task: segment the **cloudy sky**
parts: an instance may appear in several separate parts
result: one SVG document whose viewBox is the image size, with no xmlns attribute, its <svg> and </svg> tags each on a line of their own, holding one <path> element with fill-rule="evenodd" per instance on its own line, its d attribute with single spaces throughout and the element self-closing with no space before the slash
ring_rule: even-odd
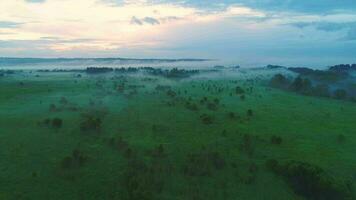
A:
<svg viewBox="0 0 356 200">
<path fill-rule="evenodd" d="M 177 1 L 167 0 L 0 0 L 0 57 L 123 57 L 146 58 L 208 58 L 234 61 L 251 65 L 267 64 L 304 65 L 321 65 L 356 62 L 356 0 L 350 0 L 203 0 L 181 0 Z"/>
</svg>

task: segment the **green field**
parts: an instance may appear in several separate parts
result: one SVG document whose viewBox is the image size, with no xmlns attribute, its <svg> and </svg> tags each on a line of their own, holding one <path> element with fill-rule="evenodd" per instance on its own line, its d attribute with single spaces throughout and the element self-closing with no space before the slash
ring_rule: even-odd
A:
<svg viewBox="0 0 356 200">
<path fill-rule="evenodd" d="M 113 72 L 99 75 L 89 75 L 84 73 L 80 76 L 73 72 L 20 72 L 0 78 L 0 199 L 56 199 L 60 200 L 81 199 L 85 200 L 98 199 L 190 199 L 194 200 L 245 199 L 277 200 L 281 199 L 355 199 L 356 184 L 356 103 L 325 98 L 309 97 L 271 88 L 266 84 L 272 72 L 247 70 L 233 73 L 199 75 L 183 79 L 171 79 L 139 73 L 122 74 Z M 244 92 L 236 91 L 237 86 Z"/>
</svg>

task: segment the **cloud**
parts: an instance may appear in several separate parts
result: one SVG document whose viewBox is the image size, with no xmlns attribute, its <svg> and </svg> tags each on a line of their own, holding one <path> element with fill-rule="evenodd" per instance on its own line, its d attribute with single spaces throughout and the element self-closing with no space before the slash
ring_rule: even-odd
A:
<svg viewBox="0 0 356 200">
<path fill-rule="evenodd" d="M 157 25 L 161 23 L 156 19 L 152 17 L 146 17 L 142 19 L 143 22 L 153 25 Z"/>
<path fill-rule="evenodd" d="M 143 22 L 139 19 L 137 17 L 133 16 L 131 19 L 131 22 L 129 23 L 136 25 L 143 25 Z"/>
<path fill-rule="evenodd" d="M 42 3 L 46 1 L 47 0 L 25 0 L 26 2 L 33 3 Z"/>
<path fill-rule="evenodd" d="M 302 22 L 292 23 L 286 24 L 296 27 L 300 29 L 304 29 L 308 27 L 311 27 L 315 29 L 315 30 L 327 32 L 343 32 L 343 36 L 338 37 L 342 40 L 351 41 L 356 39 L 356 21 L 350 22 L 342 22 L 336 23 L 338 22 L 328 22 L 322 21 L 320 22 Z"/>
<path fill-rule="evenodd" d="M 329 32 L 339 31 L 341 30 L 348 29 L 354 27 L 356 27 L 356 21 L 354 22 L 342 22 L 338 23 L 332 22 L 299 22 L 286 24 L 302 29 L 308 27 L 313 27 L 318 30 Z"/>
<path fill-rule="evenodd" d="M 0 28 L 16 28 L 22 25 L 23 23 L 8 21 L 0 21 Z"/>
<path fill-rule="evenodd" d="M 214 11 L 224 9 L 230 6 L 234 5 L 238 5 L 266 11 L 275 11 L 279 12 L 281 11 L 285 12 L 288 11 L 304 13 L 315 13 L 322 14 L 336 12 L 345 11 L 354 12 L 356 9 L 356 2 L 353 0 L 203 0 L 205 1 L 197 0 L 185 0 L 183 1 L 177 1 L 177 3 L 186 6 L 191 6 L 195 7 Z M 172 3 L 172 0 L 150 0 L 147 2 L 155 3 L 159 2 Z"/>
<path fill-rule="evenodd" d="M 348 31 L 345 37 L 343 38 L 346 40 L 351 41 L 355 41 L 356 39 L 356 26 L 355 26 L 350 29 Z"/>
<path fill-rule="evenodd" d="M 352 23 L 356 23 L 355 0 L 261 0 L 183 0 L 179 1 L 167 0 L 31 0 L 0 0 L 0 51 L 2 55 L 14 56 L 24 55 L 86 56 L 115 55 L 136 57 L 147 56 L 152 57 L 171 56 L 175 57 L 240 58 L 255 60 L 259 58 L 268 56 L 283 59 L 292 59 L 296 56 L 310 55 L 313 51 L 324 52 L 315 56 L 333 56 L 332 52 L 343 53 L 342 43 L 348 43 L 348 49 L 352 49 L 352 43 L 339 40 L 354 40 L 356 34 Z M 332 45 L 334 52 L 322 50 Z"/>
</svg>

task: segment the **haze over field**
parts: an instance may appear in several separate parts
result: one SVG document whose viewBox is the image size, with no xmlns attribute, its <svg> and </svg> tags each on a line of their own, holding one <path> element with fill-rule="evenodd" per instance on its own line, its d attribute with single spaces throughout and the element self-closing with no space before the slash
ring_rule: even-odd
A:
<svg viewBox="0 0 356 200">
<path fill-rule="evenodd" d="M 0 0 L 0 200 L 248 200 L 356 200 L 356 0 L 94 0 Z"/>
<path fill-rule="evenodd" d="M 213 0 L 206 1 L 188 0 L 180 1 L 162 0 L 32 0 L 1 0 L 0 5 L 0 56 L 5 57 L 120 57 L 143 58 L 206 58 L 223 60 L 229 63 L 234 62 L 241 65 L 256 66 L 267 64 L 293 65 L 318 67 L 342 63 L 351 63 L 356 62 L 354 54 L 356 50 L 356 3 L 352 0 L 290 0 L 286 1 L 276 0 L 225 0 L 221 1 Z"/>
</svg>

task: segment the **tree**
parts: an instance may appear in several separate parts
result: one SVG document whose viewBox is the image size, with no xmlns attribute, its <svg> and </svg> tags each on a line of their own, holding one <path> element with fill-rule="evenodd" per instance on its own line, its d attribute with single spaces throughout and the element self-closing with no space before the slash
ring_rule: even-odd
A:
<svg viewBox="0 0 356 200">
<path fill-rule="evenodd" d="M 338 89 L 334 91 L 334 97 L 337 99 L 341 99 L 339 100 L 346 99 L 348 95 L 347 94 L 346 90 L 342 89 Z"/>
</svg>

